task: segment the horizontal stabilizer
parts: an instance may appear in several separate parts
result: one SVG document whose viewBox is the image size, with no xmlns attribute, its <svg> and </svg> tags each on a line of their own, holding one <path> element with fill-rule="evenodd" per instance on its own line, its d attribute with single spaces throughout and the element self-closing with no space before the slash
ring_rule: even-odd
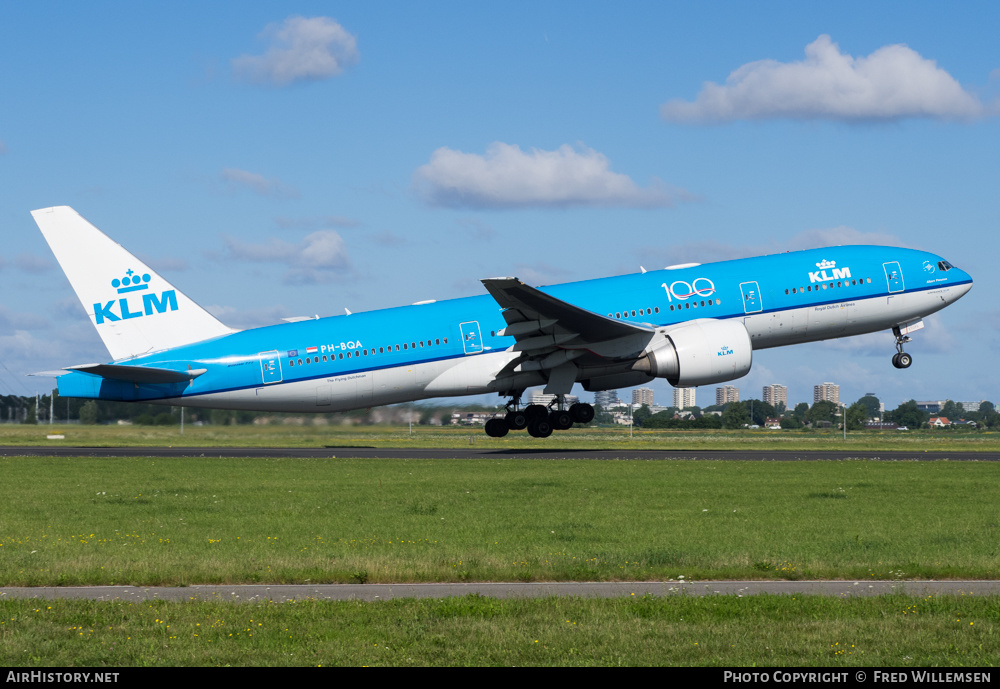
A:
<svg viewBox="0 0 1000 689">
<path fill-rule="evenodd" d="M 170 369 L 112 364 L 85 364 L 69 367 L 69 370 L 78 371 L 95 375 L 112 380 L 140 383 L 158 384 L 185 382 L 193 379 L 205 373 L 207 369 L 200 369 L 181 371 Z"/>
</svg>

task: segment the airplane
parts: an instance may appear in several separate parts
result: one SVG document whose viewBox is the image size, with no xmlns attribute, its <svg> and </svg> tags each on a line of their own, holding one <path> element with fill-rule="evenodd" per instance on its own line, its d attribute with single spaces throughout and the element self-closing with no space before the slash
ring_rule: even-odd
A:
<svg viewBox="0 0 1000 689">
<path fill-rule="evenodd" d="M 488 294 L 331 317 L 308 319 L 240 331 L 225 325 L 68 206 L 32 210 L 33 217 L 111 355 L 112 362 L 75 365 L 57 372 L 60 396 L 208 408 L 293 412 L 334 412 L 431 398 L 496 393 L 507 399 L 506 412 L 487 421 L 484 431 L 493 438 L 521 429 L 538 438 L 593 420 L 593 406 L 582 402 L 566 407 L 565 398 L 579 382 L 587 392 L 630 387 L 664 378 L 674 387 L 691 387 L 736 380 L 750 372 L 754 350 L 851 336 L 890 329 L 896 338 L 895 368 L 908 369 L 913 359 L 903 348 L 927 317 L 954 302 L 972 289 L 972 277 L 936 254 L 911 249 L 877 246 L 839 246 L 704 264 L 690 263 L 637 273 L 541 287 L 530 286 L 513 276 L 481 280 Z M 520 397 L 528 387 L 542 386 L 555 400 L 549 405 L 521 405 Z"/>
</svg>

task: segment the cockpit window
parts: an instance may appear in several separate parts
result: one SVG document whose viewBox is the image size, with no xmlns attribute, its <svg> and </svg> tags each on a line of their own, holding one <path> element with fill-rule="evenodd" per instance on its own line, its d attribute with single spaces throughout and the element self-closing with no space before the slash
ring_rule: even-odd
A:
<svg viewBox="0 0 1000 689">
<path fill-rule="evenodd" d="M 940 270 L 945 271 L 951 270 L 953 266 L 948 262 L 943 260 L 939 261 L 937 265 Z"/>
</svg>

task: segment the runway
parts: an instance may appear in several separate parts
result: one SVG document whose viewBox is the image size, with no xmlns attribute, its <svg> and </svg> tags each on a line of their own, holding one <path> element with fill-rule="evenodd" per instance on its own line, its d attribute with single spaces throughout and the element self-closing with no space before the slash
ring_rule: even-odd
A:
<svg viewBox="0 0 1000 689">
<path fill-rule="evenodd" d="M 1000 581 L 668 581 L 664 582 L 543 582 L 387 584 L 273 585 L 199 585 L 180 587 L 97 586 L 91 587 L 0 587 L 0 599 L 75 599 L 136 602 L 154 600 L 181 602 L 194 600 L 248 603 L 264 601 L 285 602 L 293 600 L 340 600 L 379 601 L 406 598 L 443 598 L 474 594 L 494 598 L 544 598 L 549 597 L 628 598 L 645 596 L 778 595 L 817 595 L 847 597 L 899 594 L 916 596 L 939 595 L 1000 595 Z"/>
<path fill-rule="evenodd" d="M 329 446 L 320 448 L 142 447 L 0 446 L 0 456 L 91 457 L 198 457 L 298 458 L 449 459 L 525 459 L 548 460 L 584 459 L 593 460 L 683 460 L 794 461 L 851 460 L 896 461 L 1000 461 L 1000 452 L 937 451 L 927 452 L 916 450 L 882 451 L 853 450 L 849 451 L 741 450 L 659 450 L 625 449 L 606 450 L 549 448 L 513 449 L 484 448 L 471 445 L 466 449 L 380 448 L 362 446 Z"/>
</svg>

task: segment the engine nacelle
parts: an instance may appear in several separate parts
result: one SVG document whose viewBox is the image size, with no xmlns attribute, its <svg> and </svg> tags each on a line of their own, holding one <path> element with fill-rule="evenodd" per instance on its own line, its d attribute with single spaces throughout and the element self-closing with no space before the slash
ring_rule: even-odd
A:
<svg viewBox="0 0 1000 689">
<path fill-rule="evenodd" d="M 657 336 L 634 366 L 633 370 L 644 372 L 656 377 L 664 378 L 674 387 L 689 387 L 724 382 L 740 378 L 749 372 L 752 362 L 752 346 L 750 336 L 742 322 L 734 320 L 723 321 L 706 319 L 695 321 Z"/>
</svg>

